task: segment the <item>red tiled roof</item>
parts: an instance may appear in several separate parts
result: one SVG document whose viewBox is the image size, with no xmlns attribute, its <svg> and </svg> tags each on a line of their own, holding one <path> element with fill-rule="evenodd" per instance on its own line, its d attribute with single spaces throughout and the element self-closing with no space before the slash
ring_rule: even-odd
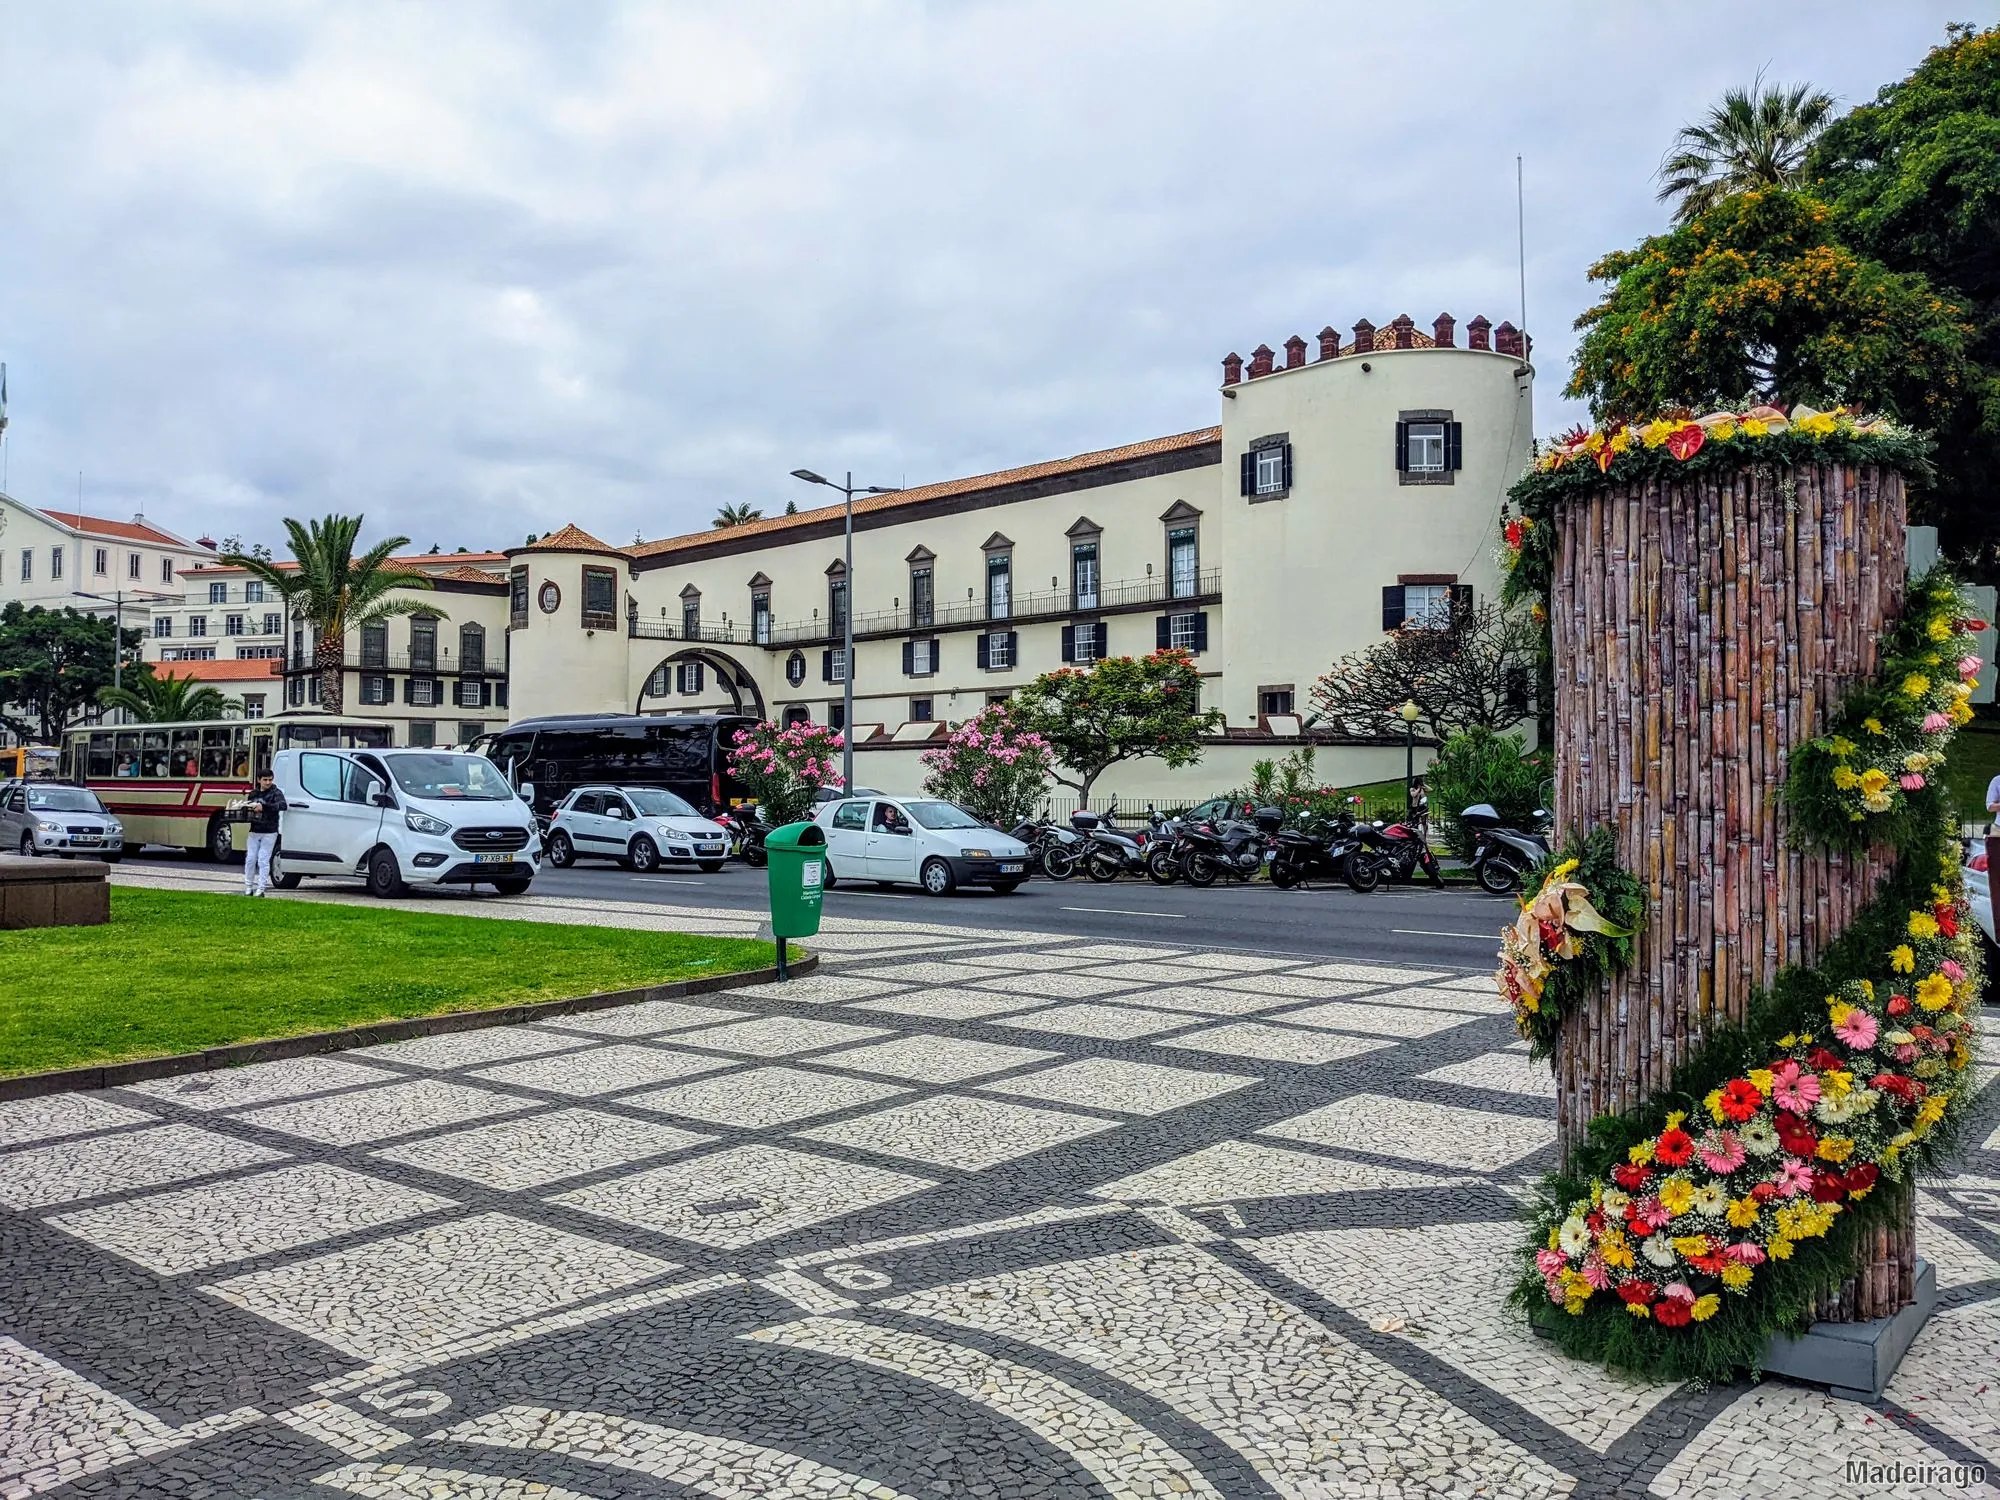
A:
<svg viewBox="0 0 2000 1500">
<path fill-rule="evenodd" d="M 854 510 L 857 515 L 891 510 L 932 500 L 1105 466 L 1148 456 L 1198 447 L 1220 441 L 1221 428 L 1212 427 L 1104 450 L 1099 450 L 1011 469 L 855 499 Z M 715 529 L 639 544 L 624 551 L 636 558 L 652 557 L 715 541 L 719 537 L 735 538 L 771 534 L 811 524 L 844 507 L 822 507 L 764 519 L 729 528 Z"/>
<path fill-rule="evenodd" d="M 43 509 L 41 513 L 60 524 L 88 534 L 178 548 L 189 548 L 192 544 L 142 523 L 89 516 L 83 513 Z"/>
<path fill-rule="evenodd" d="M 508 556 L 530 553 L 563 551 L 574 552 L 593 552 L 622 556 L 629 555 L 627 549 L 613 548 L 571 523 L 525 546 L 509 550 Z"/>
<path fill-rule="evenodd" d="M 387 564 L 403 570 L 422 571 L 425 565 L 448 563 L 453 565 L 436 576 L 452 576 L 458 569 L 482 563 L 499 563 L 505 561 L 506 553 L 487 552 L 483 553 L 419 554 L 390 557 Z M 241 567 L 217 563 L 180 571 L 180 577 L 197 578 L 213 574 L 240 575 L 247 571 Z M 279 560 L 274 565 L 281 571 L 296 571 L 297 563 L 289 560 Z"/>
<path fill-rule="evenodd" d="M 156 676 L 163 678 L 173 677 L 205 682 L 271 680 L 278 676 L 279 660 L 252 660 L 160 661 L 152 664 Z"/>
<path fill-rule="evenodd" d="M 436 574 L 437 578 L 457 581 L 504 585 L 508 582 L 506 575 L 467 565 L 458 565 Z"/>
</svg>

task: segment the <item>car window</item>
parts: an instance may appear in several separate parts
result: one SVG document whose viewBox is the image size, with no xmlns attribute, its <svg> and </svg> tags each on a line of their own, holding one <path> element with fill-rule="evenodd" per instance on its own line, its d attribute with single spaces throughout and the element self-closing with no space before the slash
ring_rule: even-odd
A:
<svg viewBox="0 0 2000 1500">
<path fill-rule="evenodd" d="M 608 816 L 629 818 L 631 814 L 630 808 L 622 798 L 615 796 L 607 796 L 604 800 L 604 813 Z"/>
<path fill-rule="evenodd" d="M 835 811 L 832 821 L 832 826 L 838 829 L 851 830 L 859 830 L 865 827 L 869 805 L 864 802 L 851 802 L 843 805 Z"/>
<path fill-rule="evenodd" d="M 874 805 L 873 831 L 896 835 L 907 835 L 910 831 L 908 819 L 894 803 L 881 802 Z"/>
<path fill-rule="evenodd" d="M 343 800 L 351 804 L 367 805 L 376 790 L 385 788 L 386 784 L 357 762 L 348 762 Z"/>
<path fill-rule="evenodd" d="M 596 793 L 577 793 L 570 808 L 574 813 L 594 815 L 600 811 L 601 799 Z"/>
<path fill-rule="evenodd" d="M 22 792 L 17 788 L 10 794 L 6 805 L 10 811 L 18 812 L 22 810 Z"/>
<path fill-rule="evenodd" d="M 343 798 L 347 763 L 339 757 L 325 754 L 303 753 L 300 759 L 300 786 L 305 795 L 338 802 Z"/>
<path fill-rule="evenodd" d="M 403 752 L 388 758 L 390 772 L 403 792 L 412 797 L 427 800 L 509 801 L 516 795 L 503 776 L 486 758 L 463 754 Z"/>
<path fill-rule="evenodd" d="M 35 787 L 26 790 L 26 805 L 29 809 L 68 812 L 103 813 L 104 809 L 94 794 L 85 789 L 62 787 Z M 17 787 L 12 793 L 11 806 L 16 811 L 21 809 L 23 790 Z"/>
</svg>

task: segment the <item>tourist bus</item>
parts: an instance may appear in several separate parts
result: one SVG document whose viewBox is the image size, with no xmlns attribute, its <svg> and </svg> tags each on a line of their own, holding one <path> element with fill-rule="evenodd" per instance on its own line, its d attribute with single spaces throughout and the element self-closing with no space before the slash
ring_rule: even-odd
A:
<svg viewBox="0 0 2000 1500">
<path fill-rule="evenodd" d="M 736 714 L 640 715 L 552 715 L 524 720 L 499 733 L 482 736 L 469 747 L 493 761 L 517 788 L 533 784 L 533 808 L 544 819 L 573 788 L 586 785 L 657 787 L 672 791 L 707 816 L 745 801 L 745 792 L 728 770 L 728 756 L 738 732 L 758 722 L 751 716 Z"/>
<path fill-rule="evenodd" d="M 387 748 L 391 745 L 390 725 L 302 710 L 265 718 L 100 726 L 69 730 L 62 751 L 60 779 L 89 789 L 123 822 L 128 853 L 143 844 L 177 846 L 212 859 L 225 860 L 246 847 L 245 825 L 227 818 L 227 806 L 249 794 L 257 774 L 270 768 L 276 751 L 291 748 Z"/>
</svg>

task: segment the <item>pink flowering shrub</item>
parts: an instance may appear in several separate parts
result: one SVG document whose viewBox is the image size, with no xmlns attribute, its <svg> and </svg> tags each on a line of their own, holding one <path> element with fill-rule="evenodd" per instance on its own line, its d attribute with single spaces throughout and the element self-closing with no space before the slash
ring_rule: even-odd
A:
<svg viewBox="0 0 2000 1500">
<path fill-rule="evenodd" d="M 808 722 L 785 727 L 766 721 L 738 733 L 729 761 L 730 771 L 758 804 L 765 819 L 774 827 L 811 818 L 815 789 L 840 783 L 843 734 L 828 727 Z"/>
<path fill-rule="evenodd" d="M 1006 704 L 995 704 L 953 728 L 946 743 L 922 755 L 926 770 L 924 789 L 929 795 L 958 803 L 983 821 L 1007 830 L 1031 815 L 1048 788 L 1053 759 L 1052 747 L 1042 735 L 1018 727 Z"/>
</svg>

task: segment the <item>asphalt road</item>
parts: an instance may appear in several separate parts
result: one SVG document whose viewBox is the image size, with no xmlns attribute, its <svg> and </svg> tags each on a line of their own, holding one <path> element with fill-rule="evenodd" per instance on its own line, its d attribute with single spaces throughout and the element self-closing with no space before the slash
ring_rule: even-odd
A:
<svg viewBox="0 0 2000 1500">
<path fill-rule="evenodd" d="M 1514 902 L 1466 887 L 1384 887 L 1364 897 L 1343 886 L 1280 891 L 1262 881 L 1241 885 L 1224 881 L 1204 891 L 1183 885 L 1160 887 L 1141 877 L 1100 884 L 1081 876 L 1060 884 L 1033 878 L 1010 896 L 968 889 L 946 898 L 930 898 L 910 886 L 888 890 L 844 884 L 826 893 L 828 914 L 1050 933 L 1073 937 L 1183 944 L 1208 949 L 1398 962 L 1482 971 L 1494 967 L 1498 931 L 1515 916 Z M 766 873 L 734 861 L 712 876 L 689 864 L 641 876 L 605 862 L 588 861 L 563 871 L 545 865 L 533 884 L 534 894 L 598 901 L 762 911 L 768 908 Z M 184 854 L 155 851 L 131 859 L 150 865 L 188 863 Z"/>
</svg>

